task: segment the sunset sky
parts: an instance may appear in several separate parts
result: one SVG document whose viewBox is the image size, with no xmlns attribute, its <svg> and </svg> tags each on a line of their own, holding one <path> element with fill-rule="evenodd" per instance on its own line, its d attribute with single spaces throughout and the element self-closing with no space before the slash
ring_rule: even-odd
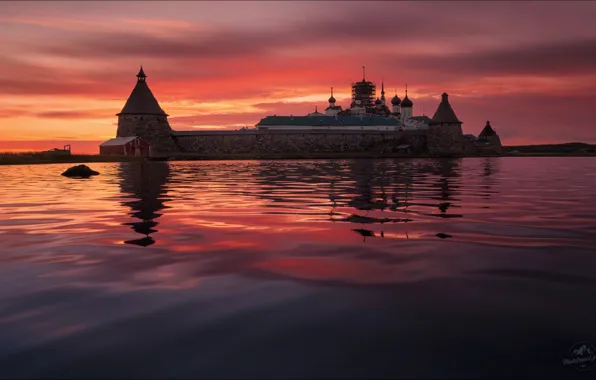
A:
<svg viewBox="0 0 596 380">
<path fill-rule="evenodd" d="M 596 2 L 447 2 L 407 2 L 229 1 L 207 2 L 141 1 L 29 2 L 1 2 L 0 21 L 0 151 L 22 151 L 47 149 L 71 143 L 74 153 L 96 153 L 98 143 L 116 135 L 116 117 L 135 84 L 140 63 L 144 66 L 150 87 L 176 130 L 250 127 L 269 114 L 302 114 L 326 108 L 331 85 L 340 106 L 349 106 L 350 82 L 362 79 L 361 66 L 367 66 L 367 77 L 379 86 L 383 77 L 389 98 L 396 90 L 402 99 L 406 82 L 416 115 L 432 115 L 444 90 L 463 125 L 464 133 L 478 134 L 488 119 L 506 145 L 578 141 L 596 143 L 596 26 Z"/>
</svg>

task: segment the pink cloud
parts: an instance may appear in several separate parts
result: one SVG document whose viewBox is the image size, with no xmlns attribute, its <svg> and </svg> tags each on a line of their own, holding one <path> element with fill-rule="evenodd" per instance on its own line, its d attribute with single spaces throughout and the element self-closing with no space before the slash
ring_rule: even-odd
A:
<svg viewBox="0 0 596 380">
<path fill-rule="evenodd" d="M 0 55 L 0 96 L 34 96 L 79 97 L 83 105 L 99 100 L 124 102 L 132 89 L 139 63 L 144 63 L 153 92 L 164 107 L 172 106 L 172 126 L 177 129 L 193 126 L 253 124 L 268 114 L 304 114 L 326 106 L 326 96 L 315 102 L 288 103 L 286 99 L 327 93 L 330 86 L 347 95 L 351 81 L 360 79 L 360 65 L 368 66 L 368 78 L 378 82 L 384 77 L 388 96 L 396 86 L 402 98 L 404 85 L 408 82 L 417 112 L 432 115 L 438 103 L 437 96 L 444 91 L 451 93 L 455 109 L 465 122 L 464 129 L 476 134 L 490 118 L 506 142 L 514 139 L 593 140 L 589 111 L 596 85 L 589 84 L 596 74 L 596 31 L 591 26 L 595 4 L 587 2 L 545 3 L 396 2 L 339 3 L 333 2 L 234 3 L 235 12 L 229 12 L 230 3 L 186 2 L 173 4 L 156 2 L 139 6 L 135 3 L 39 3 L 32 9 L 29 3 L 7 3 L 0 24 L 9 31 L 0 37 L 5 50 Z M 0 117 L 7 123 L 16 116 L 31 116 L 42 119 L 113 118 L 118 109 L 63 110 L 32 103 L 30 110 L 0 104 Z M 230 104 L 237 112 L 228 114 L 215 107 L 210 115 L 203 115 L 210 104 Z M 113 14 L 131 23 L 113 23 Z M 559 28 L 544 28 L 556 24 Z"/>
</svg>

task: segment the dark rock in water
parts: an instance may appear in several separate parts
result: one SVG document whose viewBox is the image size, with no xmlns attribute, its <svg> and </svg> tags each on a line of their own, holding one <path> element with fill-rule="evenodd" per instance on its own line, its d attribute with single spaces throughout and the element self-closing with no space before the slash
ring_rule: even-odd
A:
<svg viewBox="0 0 596 380">
<path fill-rule="evenodd" d="M 148 236 L 145 237 L 140 239 L 133 240 L 129 240 L 124 242 L 126 244 L 131 244 L 140 246 L 145 247 L 149 246 L 155 243 L 155 241 L 152 237 Z"/>
<path fill-rule="evenodd" d="M 352 223 L 386 223 L 390 221 L 390 219 L 386 218 L 375 218 L 366 216 L 362 216 L 354 214 L 352 215 L 351 215 L 347 218 L 345 220 Z"/>
<path fill-rule="evenodd" d="M 441 233 L 437 233 L 436 236 L 442 239 L 449 238 L 453 237 L 452 236 L 452 235 Z"/>
<path fill-rule="evenodd" d="M 99 175 L 100 173 L 91 169 L 87 166 L 82 164 L 82 165 L 73 166 L 62 173 L 63 176 L 70 177 L 76 177 L 87 178 L 94 175 Z"/>
<path fill-rule="evenodd" d="M 353 231 L 360 234 L 360 235 L 365 237 L 369 236 L 370 237 L 374 237 L 375 235 L 376 234 L 372 231 L 364 229 L 355 229 L 351 230 Z"/>
<path fill-rule="evenodd" d="M 445 214 L 441 213 L 443 214 L 430 214 L 433 216 L 443 218 L 460 218 L 464 216 L 460 214 Z"/>
</svg>

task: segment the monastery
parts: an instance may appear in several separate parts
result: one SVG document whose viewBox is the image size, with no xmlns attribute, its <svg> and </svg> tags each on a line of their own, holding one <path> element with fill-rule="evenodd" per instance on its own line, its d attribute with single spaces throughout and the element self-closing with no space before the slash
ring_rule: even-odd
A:
<svg viewBox="0 0 596 380">
<path fill-rule="evenodd" d="M 329 104 L 324 113 L 319 112 L 316 107 L 314 112 L 302 117 L 296 116 L 270 116 L 263 119 L 257 124 L 257 129 L 278 129 L 282 130 L 293 129 L 305 130 L 309 129 L 340 128 L 350 130 L 379 130 L 392 131 L 425 130 L 430 126 L 431 118 L 424 116 L 413 116 L 413 101 L 408 97 L 406 84 L 405 98 L 401 100 L 396 94 L 391 100 L 391 110 L 387 104 L 383 80 L 381 86 L 381 97 L 376 97 L 376 84 L 365 79 L 365 68 L 363 67 L 363 80 L 352 84 L 352 100 L 349 108 L 344 110 L 337 102 L 333 94 L 333 87 L 331 87 L 331 95 L 328 100 Z"/>
<path fill-rule="evenodd" d="M 408 97 L 407 88 L 403 101 L 395 93 L 389 109 L 385 96 L 384 81 L 381 85 L 381 96 L 376 98 L 376 84 L 365 79 L 363 66 L 363 80 L 352 84 L 352 100 L 349 108 L 343 109 L 333 96 L 333 88 L 324 113 L 316 111 L 304 116 L 267 116 L 258 122 L 254 129 L 174 131 L 168 121 L 168 115 L 161 107 L 148 86 L 145 73 L 142 67 L 137 75 L 137 82 L 123 108 L 117 115 L 118 123 L 116 137 L 100 144 L 100 155 L 127 155 L 173 157 L 179 155 L 215 156 L 242 154 L 253 154 L 257 156 L 278 155 L 295 155 L 317 153 L 368 153 L 379 155 L 390 153 L 412 154 L 427 153 L 433 156 L 458 156 L 482 153 L 500 154 L 501 141 L 489 122 L 478 138 L 462 133 L 462 123 L 456 115 L 449 101 L 447 92 L 442 94 L 441 101 L 433 117 L 413 115 L 413 101 Z"/>
</svg>

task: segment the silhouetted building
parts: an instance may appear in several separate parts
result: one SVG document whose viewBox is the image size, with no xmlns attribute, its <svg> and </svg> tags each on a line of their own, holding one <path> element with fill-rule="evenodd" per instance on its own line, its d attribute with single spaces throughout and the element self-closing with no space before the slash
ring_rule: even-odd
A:
<svg viewBox="0 0 596 380">
<path fill-rule="evenodd" d="M 449 102 L 447 93 L 443 93 L 441 102 L 438 107 L 430 123 L 427 133 L 427 145 L 429 152 L 433 155 L 443 156 L 444 155 L 457 155 L 465 153 L 469 145 L 466 138 L 463 136 L 462 127 L 462 123 L 457 117 Z"/>
<path fill-rule="evenodd" d="M 502 147 L 500 139 L 496 132 L 491 126 L 488 120 L 485 126 L 479 135 L 475 143 L 476 148 L 483 152 L 500 154 Z"/>
<path fill-rule="evenodd" d="M 162 109 L 148 86 L 143 68 L 141 67 L 137 77 L 137 82 L 132 92 L 118 116 L 118 122 L 117 137 L 140 137 L 151 145 L 154 152 L 169 152 L 178 151 L 171 136 L 172 130 L 167 119 L 168 115 Z"/>
<path fill-rule="evenodd" d="M 333 95 L 333 87 L 331 87 L 331 95 L 329 99 L 328 98 L 329 106 L 326 108 L 325 113 L 328 116 L 334 116 L 342 112 L 342 107 L 335 104 L 336 103 L 336 99 Z"/>
<path fill-rule="evenodd" d="M 100 145 L 100 155 L 113 155 L 136 156 L 151 156 L 151 145 L 144 140 L 136 136 L 132 136 L 130 137 L 119 137 L 108 140 L 101 144 Z"/>
<path fill-rule="evenodd" d="M 426 116 L 413 116 L 413 102 L 408 96 L 407 84 L 403 102 L 396 94 L 391 101 L 391 110 L 388 106 L 384 88 L 384 80 L 381 84 L 381 96 L 376 98 L 376 83 L 366 80 L 363 66 L 363 77 L 361 81 L 352 83 L 351 89 L 352 97 L 350 106 L 346 110 L 337 104 L 331 86 L 331 95 L 329 99 L 329 105 L 325 110 L 325 114 L 316 111 L 305 116 L 267 116 L 256 125 L 257 129 L 264 130 L 276 129 L 283 130 L 336 129 L 386 130 L 393 131 L 422 130 L 428 129 L 431 119 Z"/>
<path fill-rule="evenodd" d="M 341 152 L 350 153 L 374 152 L 382 154 L 399 151 L 408 154 L 408 144 L 416 152 L 427 150 L 434 154 L 462 154 L 466 149 L 461 140 L 461 123 L 453 112 L 445 94 L 435 116 L 431 119 L 424 115 L 413 116 L 413 103 L 408 94 L 408 88 L 402 101 L 396 95 L 391 101 L 392 110 L 387 105 L 383 80 L 380 97 L 376 99 L 376 85 L 363 76 L 362 81 L 352 83 L 352 101 L 350 109 L 343 109 L 337 104 L 332 90 L 327 109 L 322 114 L 315 106 L 315 111 L 306 116 L 267 116 L 257 123 L 254 130 L 172 131 L 168 121 L 168 116 L 160 106 L 147 84 L 145 72 L 141 66 L 136 85 L 118 116 L 117 138 L 138 138 L 148 143 L 152 156 L 169 156 L 176 153 L 223 154 L 245 153 L 264 154 Z M 116 152 L 122 143 L 122 152 L 128 151 L 122 139 L 105 143 L 105 152 Z M 141 143 L 139 150 L 141 155 L 145 154 Z M 136 145 L 133 150 L 137 154 Z"/>
</svg>

